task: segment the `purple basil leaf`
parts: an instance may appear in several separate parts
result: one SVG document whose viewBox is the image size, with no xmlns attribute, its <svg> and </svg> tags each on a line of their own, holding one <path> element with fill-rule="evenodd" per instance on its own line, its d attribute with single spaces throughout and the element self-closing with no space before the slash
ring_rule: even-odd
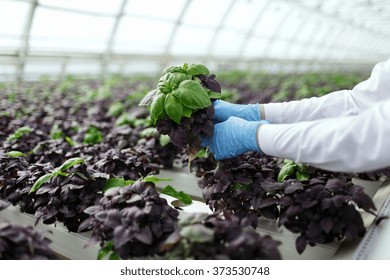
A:
<svg viewBox="0 0 390 280">
<path fill-rule="evenodd" d="M 309 239 L 314 237 L 320 235 L 322 231 L 322 229 L 319 223 L 315 221 L 311 221 L 308 226 L 308 229 L 306 231 L 306 235 Z"/>
<path fill-rule="evenodd" d="M 329 233 L 331 230 L 333 226 L 333 222 L 332 217 L 328 216 L 326 216 L 321 220 L 320 225 L 321 227 L 324 232 Z"/>
<path fill-rule="evenodd" d="M 153 239 L 151 230 L 148 228 L 143 228 L 138 231 L 134 233 L 134 237 L 139 241 L 145 244 L 150 245 L 152 244 L 152 241 Z"/>
<path fill-rule="evenodd" d="M 115 228 L 113 232 L 114 236 L 114 244 L 116 248 L 120 248 L 121 247 L 129 241 L 130 241 L 131 237 L 131 229 L 121 225 L 120 225 L 116 227 Z"/>
<path fill-rule="evenodd" d="M 305 209 L 311 208 L 319 204 L 319 201 L 317 200 L 311 200 L 313 201 L 308 200 L 302 203 L 302 207 Z"/>
<path fill-rule="evenodd" d="M 263 208 L 276 205 L 279 202 L 273 197 L 268 197 L 264 199 L 263 199 L 260 204 L 259 207 L 260 209 Z"/>
<path fill-rule="evenodd" d="M 285 188 L 285 194 L 290 194 L 300 190 L 303 190 L 304 189 L 302 183 L 294 183 L 296 182 L 293 183 Z"/>
<path fill-rule="evenodd" d="M 89 215 L 93 215 L 97 213 L 98 212 L 103 210 L 103 207 L 99 205 L 93 205 L 95 206 L 91 206 L 85 209 L 84 210 L 83 212 Z"/>
<path fill-rule="evenodd" d="M 331 199 L 335 206 L 338 207 L 339 207 L 346 203 L 350 200 L 350 197 L 345 195 L 337 195 L 331 198 Z"/>
<path fill-rule="evenodd" d="M 295 243 L 296 249 L 299 254 L 302 254 L 305 249 L 307 245 L 307 240 L 305 236 L 302 235 L 297 238 Z"/>
</svg>

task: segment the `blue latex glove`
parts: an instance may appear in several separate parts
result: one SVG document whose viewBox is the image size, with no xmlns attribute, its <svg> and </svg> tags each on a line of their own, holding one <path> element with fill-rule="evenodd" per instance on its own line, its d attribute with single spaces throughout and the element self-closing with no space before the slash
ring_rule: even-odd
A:
<svg viewBox="0 0 390 280">
<path fill-rule="evenodd" d="M 229 117 L 234 116 L 249 121 L 260 121 L 260 108 L 259 104 L 246 104 L 248 105 L 230 103 L 222 100 L 215 100 L 213 104 L 215 112 L 213 119 L 214 123 L 226 121 Z"/>
<path fill-rule="evenodd" d="M 215 160 L 220 160 L 235 157 L 249 151 L 254 151 L 261 152 L 257 142 L 257 130 L 261 124 L 270 124 L 266 121 L 249 121 L 236 117 L 230 117 L 225 121 L 214 125 L 214 132 L 212 137 L 202 138 L 201 145 L 204 147 L 209 147 L 209 151 L 213 152 Z"/>
</svg>

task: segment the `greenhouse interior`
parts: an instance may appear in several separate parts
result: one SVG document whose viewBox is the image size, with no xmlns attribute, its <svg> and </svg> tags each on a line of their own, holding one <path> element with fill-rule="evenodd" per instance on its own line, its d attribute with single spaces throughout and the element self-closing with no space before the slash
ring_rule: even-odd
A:
<svg viewBox="0 0 390 280">
<path fill-rule="evenodd" d="M 0 0 L 0 259 L 123 260 L 206 260 L 349 260 L 390 259 L 390 182 L 390 157 L 388 148 L 390 79 L 390 2 L 385 0 L 164 0 Z"/>
</svg>

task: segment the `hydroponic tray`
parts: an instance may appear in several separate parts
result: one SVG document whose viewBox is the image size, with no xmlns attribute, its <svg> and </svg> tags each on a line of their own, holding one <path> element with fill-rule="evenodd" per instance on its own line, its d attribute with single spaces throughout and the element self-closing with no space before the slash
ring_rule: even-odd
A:
<svg viewBox="0 0 390 280">
<path fill-rule="evenodd" d="M 386 240 L 390 233 L 390 229 L 389 220 L 384 220 L 378 227 L 373 223 L 374 217 L 362 211 L 362 216 L 366 226 L 369 230 L 364 239 L 357 242 L 347 243 L 336 242 L 328 244 L 320 244 L 313 247 L 308 246 L 300 256 L 295 249 L 295 235 L 283 227 L 279 228 L 275 222 L 260 218 L 257 230 L 261 235 L 270 235 L 276 240 L 282 241 L 279 249 L 283 259 L 288 259 L 292 260 L 297 259 L 315 260 L 340 259 L 390 259 L 390 246 Z M 89 247 L 85 247 L 90 237 L 90 233 L 72 233 L 59 223 L 52 225 L 46 225 L 39 223 L 36 228 L 42 230 L 48 230 L 52 232 L 46 234 L 52 241 L 51 248 L 58 253 L 69 259 L 82 260 L 95 260 L 99 249 L 98 245 Z M 179 210 L 182 216 L 187 213 L 200 212 L 211 213 L 211 209 L 198 197 L 201 197 L 201 191 L 197 185 L 197 179 L 192 173 L 177 173 L 173 171 L 163 172 L 159 177 L 170 177 L 173 181 L 168 183 L 171 184 L 178 190 L 182 190 L 193 195 L 193 203 L 188 206 L 181 206 Z M 390 214 L 390 181 L 380 181 L 375 187 L 380 188 L 373 195 L 374 202 L 381 214 Z M 36 218 L 32 215 L 21 213 L 18 208 L 12 206 L 0 212 L 0 221 L 4 221 L 19 224 L 30 225 L 34 225 Z M 176 198 L 161 194 L 167 200 L 168 204 L 174 207 Z M 373 186 L 368 186 L 372 190 Z M 364 181 L 359 183 L 363 185 Z"/>
<path fill-rule="evenodd" d="M 53 241 L 50 246 L 53 250 L 62 256 L 67 259 L 84 260 L 93 260 L 97 258 L 97 254 L 99 249 L 98 245 L 95 246 L 85 247 L 90 237 L 90 232 L 82 233 L 76 233 L 70 232 L 60 223 L 47 225 L 40 223 L 38 223 L 35 228 L 39 230 L 45 231 L 44 235 Z M 20 212 L 19 207 L 10 206 L 0 212 L 0 222 L 7 222 L 22 225 L 29 225 L 34 226 L 36 219 L 34 215 L 23 213 Z"/>
<path fill-rule="evenodd" d="M 358 259 L 385 260 L 390 260 L 390 219 L 390 197 L 389 193 L 390 189 L 390 183 L 386 182 L 382 188 L 376 193 L 377 198 L 383 200 L 382 206 L 378 210 L 378 216 L 385 218 L 378 223 L 374 222 L 369 226 L 368 230 L 363 239 L 360 243 L 354 255 L 354 259 Z"/>
</svg>

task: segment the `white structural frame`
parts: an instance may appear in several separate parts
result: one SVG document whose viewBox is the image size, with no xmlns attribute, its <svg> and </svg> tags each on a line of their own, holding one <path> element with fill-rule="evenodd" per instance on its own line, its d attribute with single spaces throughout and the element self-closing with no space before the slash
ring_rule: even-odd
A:
<svg viewBox="0 0 390 280">
<path fill-rule="evenodd" d="M 226 1 L 226 9 L 221 19 L 214 30 L 212 41 L 206 42 L 208 46 L 204 55 L 194 55 L 190 52 L 186 55 L 178 55 L 172 52 L 172 47 L 179 29 L 183 24 L 183 18 L 190 8 L 192 0 L 186 0 L 180 13 L 174 21 L 174 26 L 169 36 L 168 41 L 159 54 L 127 53 L 116 53 L 113 46 L 116 40 L 119 27 L 123 18 L 133 16 L 125 13 L 126 6 L 132 0 L 122 0 L 119 9 L 116 13 L 111 13 L 80 10 L 43 4 L 38 0 L 13 0 L 15 1 L 29 3 L 29 8 L 21 36 L 20 48 L 13 52 L 7 51 L 0 52 L 0 64 L 7 64 L 15 67 L 15 79 L 20 80 L 28 77 L 25 67 L 28 62 L 35 61 L 40 61 L 44 63 L 57 63 L 61 65 L 60 70 L 57 77 L 61 78 L 69 72 L 68 66 L 70 62 L 94 63 L 100 66 L 100 76 L 104 77 L 110 74 L 110 65 L 120 65 L 124 66 L 135 62 L 141 63 L 147 61 L 156 63 L 159 69 L 163 69 L 171 63 L 179 61 L 197 61 L 217 66 L 242 67 L 256 69 L 268 64 L 279 65 L 279 69 L 295 67 L 306 65 L 308 70 L 314 69 L 320 65 L 323 70 L 339 70 L 352 69 L 351 64 L 356 69 L 368 69 L 379 60 L 388 58 L 390 54 L 390 33 L 380 25 L 390 25 L 390 21 L 383 17 L 377 18 L 373 17 L 371 25 L 352 20 L 342 14 L 345 9 L 345 3 L 341 3 L 340 12 L 330 13 L 323 10 L 321 1 L 316 0 L 309 6 L 305 0 L 268 0 L 243 35 L 244 40 L 240 45 L 236 57 L 225 57 L 214 53 L 215 41 L 219 39 L 219 34 L 224 30 L 226 19 L 239 1 L 244 0 L 234 0 Z M 38 7 L 52 10 L 97 17 L 107 17 L 112 18 L 114 23 L 108 36 L 105 47 L 103 52 L 99 53 L 55 51 L 30 51 L 31 30 Z M 273 3 L 287 5 L 294 11 L 301 11 L 306 15 L 300 24 L 298 30 L 309 24 L 312 18 L 320 20 L 329 31 L 318 37 L 316 30 L 304 41 L 293 39 L 297 36 L 292 36 L 287 40 L 279 38 L 278 34 L 287 22 L 287 17 L 277 23 L 276 31 L 269 38 L 253 33 L 259 21 L 268 11 L 268 7 Z M 285 55 L 279 58 L 270 58 L 267 53 L 279 40 L 285 44 L 303 47 L 307 50 L 306 54 L 321 48 L 321 52 L 314 58 L 306 57 L 304 52 L 300 58 L 292 57 L 289 52 L 289 48 L 285 48 Z M 269 40 L 266 51 L 250 58 L 244 55 L 249 41 L 255 36 Z M 362 45 L 351 46 L 344 46 L 346 30 L 352 30 L 362 37 Z M 367 9 L 373 4 L 369 1 L 358 1 L 359 7 L 350 11 L 361 11 L 360 5 Z M 374 2 L 389 11 L 390 4 L 383 0 Z M 336 51 L 340 54 L 338 59 L 333 59 L 331 53 Z"/>
</svg>

